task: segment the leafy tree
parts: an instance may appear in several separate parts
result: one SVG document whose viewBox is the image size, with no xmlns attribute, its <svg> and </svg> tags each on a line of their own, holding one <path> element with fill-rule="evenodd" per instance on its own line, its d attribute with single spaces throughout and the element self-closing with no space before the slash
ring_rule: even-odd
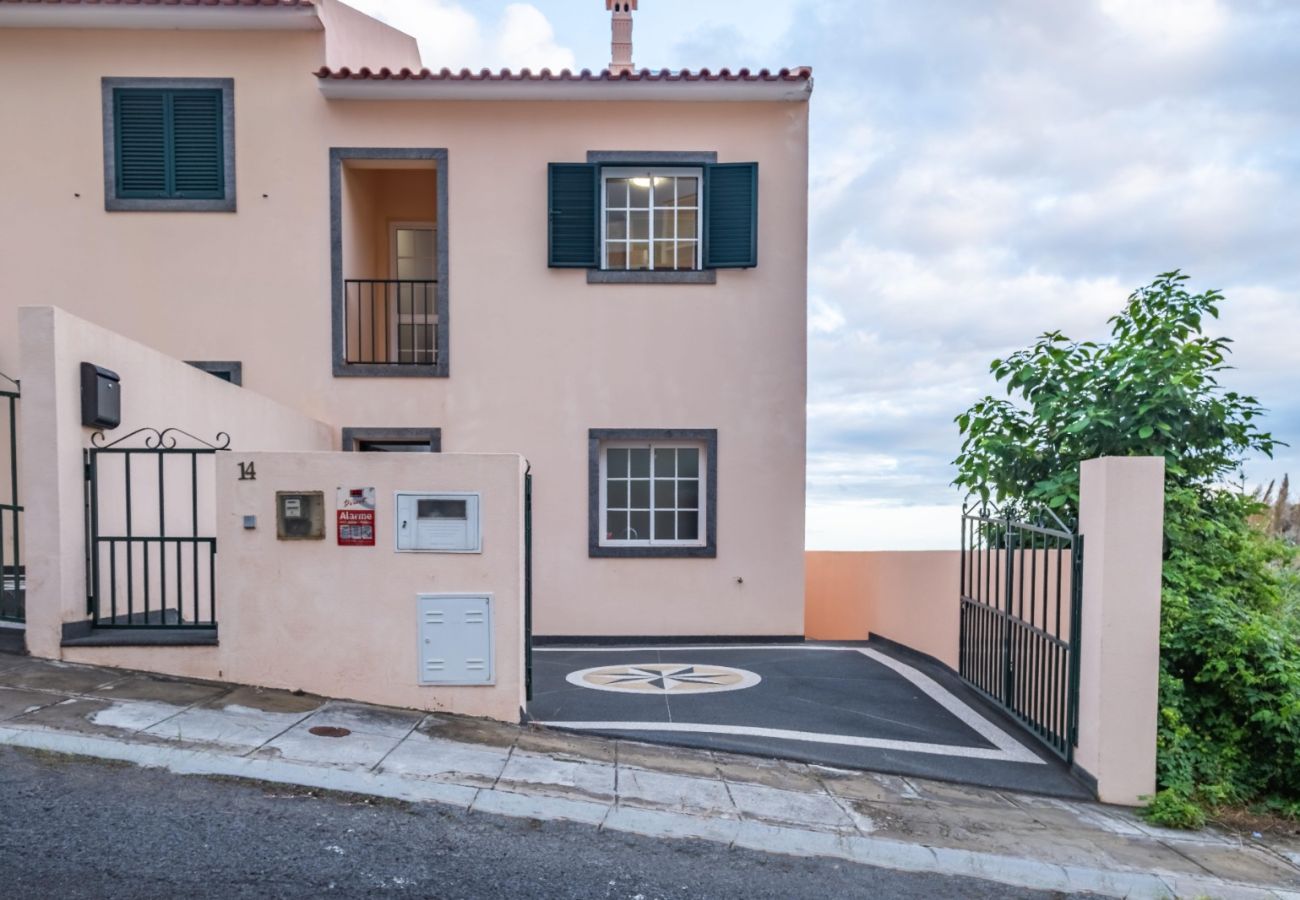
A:
<svg viewBox="0 0 1300 900">
<path fill-rule="evenodd" d="M 1300 582 L 1293 567 L 1296 548 L 1252 525 L 1265 506 L 1225 482 L 1249 452 L 1271 453 L 1278 442 L 1257 424 L 1264 412 L 1254 398 L 1223 389 L 1217 377 L 1226 367 L 1231 341 L 1203 334 L 1206 319 L 1217 318 L 1223 298 L 1219 291 L 1189 294 L 1186 275 L 1173 270 L 1133 293 L 1111 324 L 1108 342 L 1074 342 L 1059 332 L 1045 333 L 1030 347 L 993 362 L 990 370 L 1014 400 L 985 397 L 956 419 L 963 437 L 955 482 L 973 496 L 1022 514 L 1040 505 L 1077 515 L 1079 463 L 1098 456 L 1153 455 L 1166 459 L 1166 556 L 1163 568 L 1158 776 L 1161 789 L 1147 812 L 1163 824 L 1194 827 L 1204 821 L 1204 808 L 1267 798 L 1280 809 L 1300 818 Z"/>
<path fill-rule="evenodd" d="M 1210 487 L 1231 473 L 1249 451 L 1271 454 L 1277 441 L 1255 425 L 1263 412 L 1255 398 L 1222 389 L 1217 375 L 1225 369 L 1230 339 L 1205 337 L 1201 328 L 1207 317 L 1217 318 L 1223 297 L 1217 290 L 1193 295 L 1186 290 L 1187 275 L 1173 270 L 1130 295 L 1124 311 L 1110 319 L 1111 339 L 1104 343 L 1072 341 L 1057 330 L 1043 335 L 1030 347 L 992 362 L 991 372 L 1022 404 L 987 396 L 956 419 L 964 438 L 956 463 L 958 474 L 955 483 L 986 502 L 993 497 L 1018 509 L 1043 504 L 1053 509 L 1078 510 L 1078 462 L 1101 456 L 1164 456 L 1170 486 Z"/>
</svg>

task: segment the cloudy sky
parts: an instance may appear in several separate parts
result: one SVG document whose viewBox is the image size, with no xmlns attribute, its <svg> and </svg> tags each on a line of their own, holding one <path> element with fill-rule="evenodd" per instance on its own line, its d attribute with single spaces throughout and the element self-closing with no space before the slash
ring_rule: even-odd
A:
<svg viewBox="0 0 1300 900">
<path fill-rule="evenodd" d="M 993 387 L 987 362 L 1055 327 L 1076 338 L 1098 338 L 1131 289 L 1176 266 L 1192 275 L 1194 289 L 1219 288 L 1229 297 L 1218 331 L 1237 340 L 1231 387 L 1255 394 L 1272 413 L 1268 427 L 1293 446 L 1245 468 L 1252 484 L 1300 470 L 1300 89 L 1300 2 L 1281 0 L 643 0 L 635 25 L 635 62 L 653 68 L 814 66 L 810 237 L 809 547 L 830 549 L 947 547 L 955 544 L 960 497 L 949 485 L 959 440 L 951 418 Z M 609 58 L 607 13 L 601 0 L 479 0 L 351 0 L 419 38 L 426 66 L 603 67 Z"/>
</svg>

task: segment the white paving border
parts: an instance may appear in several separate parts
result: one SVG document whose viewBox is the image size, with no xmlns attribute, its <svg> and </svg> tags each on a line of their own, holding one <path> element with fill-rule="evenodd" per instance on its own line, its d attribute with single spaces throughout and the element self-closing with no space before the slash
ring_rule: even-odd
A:
<svg viewBox="0 0 1300 900">
<path fill-rule="evenodd" d="M 910 682 L 945 710 L 993 745 L 996 749 L 761 727 L 717 724 L 643 721 L 536 721 L 536 725 L 572 731 L 621 731 L 712 734 L 765 738 L 1015 763 L 1046 764 L 1041 758 L 931 678 L 913 667 L 871 648 L 849 646 L 772 644 L 768 645 L 679 645 L 671 647 L 613 647 L 535 648 L 535 652 L 630 652 L 679 650 L 685 653 L 726 649 L 765 650 L 844 650 L 857 652 L 887 667 Z M 586 669 L 567 675 L 568 681 L 582 687 L 594 686 L 576 682 L 574 678 L 597 669 Z M 690 696 L 685 693 L 672 696 Z"/>
<path fill-rule="evenodd" d="M 1278 900 L 1295 894 L 1211 878 L 1175 880 L 1154 874 L 1052 864 L 1036 860 L 975 851 L 931 847 L 896 840 L 775 825 L 749 819 L 727 820 L 592 801 L 567 799 L 273 759 L 254 758 L 197 750 L 130 742 L 40 728 L 17 728 L 0 726 L 0 744 L 36 750 L 128 762 L 181 774 L 238 777 L 333 791 L 374 795 L 413 802 L 438 802 L 465 809 L 507 816 L 582 822 L 604 829 L 658 838 L 707 840 L 766 853 L 806 857 L 830 857 L 893 870 L 977 878 L 1024 888 L 1093 893 L 1117 897 L 1229 896 L 1246 900 Z"/>
</svg>

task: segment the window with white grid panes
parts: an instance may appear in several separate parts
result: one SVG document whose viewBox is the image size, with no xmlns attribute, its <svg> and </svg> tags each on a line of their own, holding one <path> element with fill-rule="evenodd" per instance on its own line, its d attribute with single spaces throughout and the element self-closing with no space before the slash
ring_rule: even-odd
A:
<svg viewBox="0 0 1300 900">
<path fill-rule="evenodd" d="M 700 269 L 700 203 L 702 170 L 687 168 L 640 169 L 606 168 L 602 171 L 602 259 L 604 268 L 610 270 L 687 271 Z"/>
<path fill-rule="evenodd" d="M 602 446 L 600 512 L 602 527 L 602 546 L 698 546 L 704 544 L 705 502 L 705 450 L 698 444 L 632 443 L 613 443 Z"/>
</svg>

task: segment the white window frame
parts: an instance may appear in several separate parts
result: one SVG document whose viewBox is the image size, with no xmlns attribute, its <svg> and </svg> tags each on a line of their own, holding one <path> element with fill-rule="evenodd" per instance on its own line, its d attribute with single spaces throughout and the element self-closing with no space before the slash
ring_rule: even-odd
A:
<svg viewBox="0 0 1300 900">
<path fill-rule="evenodd" d="M 656 271 L 654 264 L 654 209 L 653 178 L 657 176 L 666 177 L 693 177 L 697 179 L 695 246 L 695 265 L 691 270 L 676 269 L 657 271 L 702 271 L 703 197 L 704 193 L 703 168 L 697 167 L 662 166 L 658 167 L 614 167 L 606 166 L 601 168 L 600 213 L 600 251 L 601 269 L 607 271 Z M 608 183 L 611 178 L 632 178 L 643 177 L 651 179 L 648 234 L 649 256 L 649 269 L 610 268 L 608 261 L 607 215 L 608 209 Z"/>
<path fill-rule="evenodd" d="M 397 235 L 399 230 L 427 230 L 432 232 L 434 253 L 433 266 L 435 281 L 438 267 L 437 250 L 437 223 L 430 221 L 399 221 L 389 221 L 389 278 L 398 279 L 399 264 Z M 388 318 L 390 322 L 389 333 L 390 348 L 399 348 L 399 325 L 417 325 L 415 313 L 401 313 L 397 302 L 400 292 L 400 286 L 395 293 L 393 301 L 396 307 Z M 431 351 L 433 358 L 425 364 L 436 364 L 437 354 L 436 343 L 438 322 L 436 297 L 437 287 L 427 294 L 433 301 L 433 319 L 432 324 L 435 334 L 435 349 Z"/>
<path fill-rule="evenodd" d="M 599 547 L 703 547 L 707 545 L 708 499 L 708 444 L 700 441 L 659 440 L 605 440 L 600 443 L 598 487 L 598 521 Z M 698 474 L 697 538 L 693 540 L 631 539 L 620 540 L 607 538 L 607 461 L 609 449 L 650 449 L 650 525 L 653 532 L 655 513 L 654 496 L 655 490 L 654 449 L 695 449 L 699 451 Z"/>
</svg>

